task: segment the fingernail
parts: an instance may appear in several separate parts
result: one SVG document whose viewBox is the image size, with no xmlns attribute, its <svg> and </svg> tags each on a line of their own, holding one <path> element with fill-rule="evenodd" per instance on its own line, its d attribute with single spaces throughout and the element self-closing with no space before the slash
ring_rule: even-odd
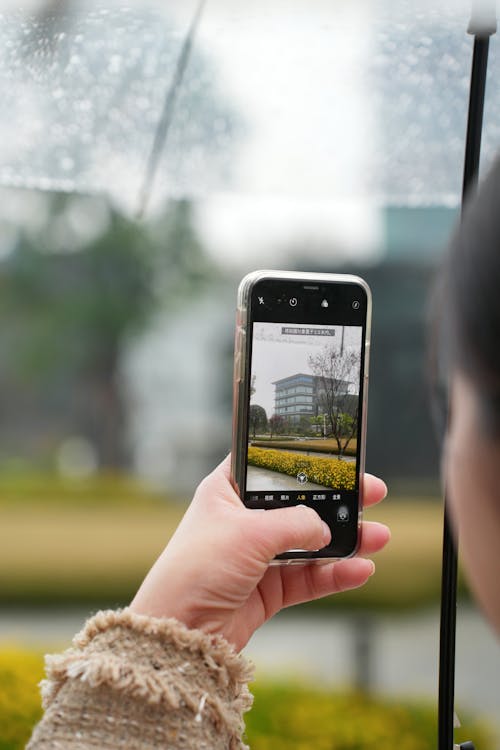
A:
<svg viewBox="0 0 500 750">
<path fill-rule="evenodd" d="M 371 566 L 371 570 L 369 574 L 369 576 L 372 576 L 375 572 L 375 565 L 373 561 L 369 560 L 368 562 L 369 562 Z"/>
<path fill-rule="evenodd" d="M 324 546 L 327 546 L 330 542 L 332 537 L 330 528 L 323 520 L 322 524 L 323 528 L 323 540 Z"/>
</svg>

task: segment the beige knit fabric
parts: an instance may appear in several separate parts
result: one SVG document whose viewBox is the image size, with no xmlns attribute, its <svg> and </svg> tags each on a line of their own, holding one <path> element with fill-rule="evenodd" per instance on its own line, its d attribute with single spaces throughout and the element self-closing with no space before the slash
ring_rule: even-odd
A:
<svg viewBox="0 0 500 750">
<path fill-rule="evenodd" d="M 45 713 L 25 750 L 86 750 L 90 748 L 144 750 L 171 748 L 205 750 L 243 750 L 243 713 L 250 708 L 253 699 L 246 685 L 252 676 L 252 667 L 223 638 L 209 636 L 197 630 L 190 630 L 176 620 L 145 617 L 126 610 L 100 612 L 88 620 L 82 631 L 74 637 L 72 648 L 61 654 L 46 657 L 47 679 L 42 682 L 42 694 Z"/>
</svg>

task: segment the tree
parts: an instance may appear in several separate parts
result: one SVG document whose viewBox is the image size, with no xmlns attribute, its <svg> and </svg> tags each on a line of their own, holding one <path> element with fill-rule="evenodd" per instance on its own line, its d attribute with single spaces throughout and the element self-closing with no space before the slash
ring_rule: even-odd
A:
<svg viewBox="0 0 500 750">
<path fill-rule="evenodd" d="M 309 435 L 311 432 L 311 425 L 310 418 L 306 416 L 301 416 L 299 422 L 298 429 L 298 433 L 305 436 Z"/>
<path fill-rule="evenodd" d="M 282 420 L 279 427 L 279 433 L 283 435 L 289 435 L 292 433 L 293 429 L 293 425 L 288 417 L 282 417 Z"/>
<path fill-rule="evenodd" d="M 358 397 L 349 392 L 349 385 L 359 381 L 359 352 L 338 349 L 333 345 L 326 345 L 320 353 L 309 357 L 308 362 L 312 372 L 319 380 L 317 394 L 318 407 L 326 416 L 330 431 L 337 443 L 338 454 L 341 459 L 350 442 L 357 433 L 358 419 Z"/>
<path fill-rule="evenodd" d="M 270 438 L 272 438 L 274 434 L 279 434 L 283 427 L 284 419 L 280 416 L 275 414 L 270 417 L 268 424 L 270 433 Z"/>
<path fill-rule="evenodd" d="M 96 221 L 91 240 L 72 242 L 71 226 L 82 226 L 81 195 L 39 194 L 46 205 L 46 221 L 39 223 L 36 234 L 12 221 L 17 243 L 9 258 L 0 257 L 0 307 L 3 323 L 0 339 L 3 415 L 1 437 L 10 447 L 13 431 L 22 421 L 19 412 L 26 412 L 24 445 L 40 424 L 40 434 L 52 436 L 32 443 L 55 444 L 70 430 L 87 438 L 97 450 L 100 467 L 119 467 L 127 463 L 126 407 L 120 381 L 120 360 L 130 337 L 141 333 L 158 307 L 187 304 L 212 275 L 213 268 L 194 230 L 189 201 L 170 200 L 193 182 L 193 164 L 202 161 L 207 174 L 227 169 L 228 157 L 238 126 L 208 59 L 194 46 L 179 95 L 162 161 L 156 192 L 170 198 L 167 210 L 146 224 L 126 219 L 102 199 L 104 222 Z M 171 28 L 162 10 L 130 9 L 118 39 L 116 31 L 119 9 L 108 18 L 109 23 L 95 24 L 92 15 L 74 8 L 71 0 L 40 0 L 14 50 L 12 99 L 3 109 L 11 113 L 12 143 L 16 145 L 24 122 L 39 121 L 40 138 L 32 138 L 20 159 L 16 149 L 10 149 L 18 182 L 29 174 L 30 182 L 66 183 L 85 193 L 98 189 L 116 196 L 123 207 L 131 184 L 134 189 L 136 164 L 145 164 L 145 148 L 151 147 L 160 112 L 158 94 L 170 88 L 171 66 L 164 64 L 167 57 L 174 64 L 180 48 L 177 37 L 164 31 Z M 18 116 L 17 69 L 36 95 L 23 97 L 37 110 L 33 116 Z M 51 81 L 45 99 L 36 90 L 41 81 Z M 151 117 L 145 117 L 135 94 L 141 95 Z M 83 224 L 93 227 L 95 216 L 83 214 Z M 76 31 L 81 38 L 74 56 Z M 81 116 L 83 99 L 90 104 Z M 123 168 L 130 167 L 130 179 Z"/>
<path fill-rule="evenodd" d="M 250 396 L 252 396 L 254 395 L 256 390 L 255 387 L 256 376 L 254 373 L 251 378 L 250 389 Z"/>
<path fill-rule="evenodd" d="M 314 429 L 315 434 L 321 434 L 324 438 L 325 426 L 324 421 L 325 421 L 323 413 L 309 418 L 309 423 Z"/>
<path fill-rule="evenodd" d="M 128 463 L 125 405 L 120 380 L 120 358 L 128 340 L 142 331 L 156 310 L 186 303 L 213 274 L 193 227 L 189 203 L 177 202 L 151 226 L 136 224 L 109 208 L 108 222 L 103 232 L 82 247 L 72 245 L 68 216 L 85 200 L 76 196 L 55 195 L 48 198 L 47 221 L 34 238 L 27 231 L 20 234 L 17 247 L 0 265 L 0 312 L 3 322 L 0 340 L 0 351 L 9 352 L 0 376 L 4 402 L 3 439 L 19 424 L 27 391 L 31 398 L 24 411 L 29 412 L 30 434 L 37 422 L 49 432 L 47 425 L 51 424 L 55 435 L 64 436 L 69 430 L 85 437 L 95 447 L 101 467 L 122 467 Z M 64 239 L 58 248 L 54 242 L 53 231 L 55 225 Z M 161 244 L 155 235 L 161 233 Z"/>
<path fill-rule="evenodd" d="M 267 415 L 265 409 L 259 405 L 254 404 L 250 406 L 249 415 L 249 419 L 250 429 L 252 433 L 254 439 L 255 439 L 257 431 L 262 432 L 267 428 Z"/>
</svg>

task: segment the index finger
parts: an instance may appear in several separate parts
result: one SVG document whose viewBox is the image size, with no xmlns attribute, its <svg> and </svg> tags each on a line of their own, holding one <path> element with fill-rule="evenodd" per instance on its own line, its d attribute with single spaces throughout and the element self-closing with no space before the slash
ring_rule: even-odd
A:
<svg viewBox="0 0 500 750">
<path fill-rule="evenodd" d="M 376 504 L 385 498 L 388 491 L 385 482 L 381 479 L 371 474 L 365 473 L 363 477 L 363 505 L 366 507 Z"/>
</svg>

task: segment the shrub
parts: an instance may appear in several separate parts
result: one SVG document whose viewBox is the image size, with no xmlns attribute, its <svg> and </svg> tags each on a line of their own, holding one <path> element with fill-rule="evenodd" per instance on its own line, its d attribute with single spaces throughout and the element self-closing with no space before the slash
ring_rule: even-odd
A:
<svg viewBox="0 0 500 750">
<path fill-rule="evenodd" d="M 3 647 L 0 651 L 0 750 L 23 750 L 30 736 L 33 727 L 42 714 L 38 684 L 43 675 L 43 659 L 41 654 L 18 648 L 11 648 Z"/>
<path fill-rule="evenodd" d="M 379 750 L 383 748 L 396 748 L 400 750 L 434 750 L 436 745 L 437 725 L 435 709 L 428 704 L 408 703 L 375 698 L 353 693 L 336 693 L 295 685 L 275 683 L 258 683 L 252 690 L 255 696 L 254 708 L 247 716 L 247 735 L 251 750 L 331 750 Z M 476 722 L 470 722 L 462 733 L 462 739 L 474 739 L 477 747 L 491 747 L 492 741 L 486 728 Z"/>
<path fill-rule="evenodd" d="M 436 742 L 436 723 L 435 710 L 429 705 L 377 699 L 353 693 L 336 693 L 295 684 L 266 681 L 251 687 L 256 701 L 251 712 L 246 715 L 247 735 L 251 750 L 374 750 L 382 748 L 396 748 L 400 750 L 433 750 Z M 42 655 L 18 648 L 12 650 L 5 647 L 0 650 L 0 750 L 23 750 L 35 723 L 39 720 L 41 713 L 38 683 L 42 675 Z M 461 739 L 473 739 L 478 747 L 491 747 L 493 743 L 486 728 L 474 721 L 468 723 Z M 460 713 L 464 725 L 468 720 Z"/>
<path fill-rule="evenodd" d="M 353 490 L 355 486 L 355 463 L 335 459 L 319 458 L 293 453 L 270 449 L 264 449 L 251 446 L 248 449 L 248 463 L 252 465 L 293 476 L 302 471 L 306 472 L 309 480 L 323 486 L 338 489 Z"/>
</svg>

